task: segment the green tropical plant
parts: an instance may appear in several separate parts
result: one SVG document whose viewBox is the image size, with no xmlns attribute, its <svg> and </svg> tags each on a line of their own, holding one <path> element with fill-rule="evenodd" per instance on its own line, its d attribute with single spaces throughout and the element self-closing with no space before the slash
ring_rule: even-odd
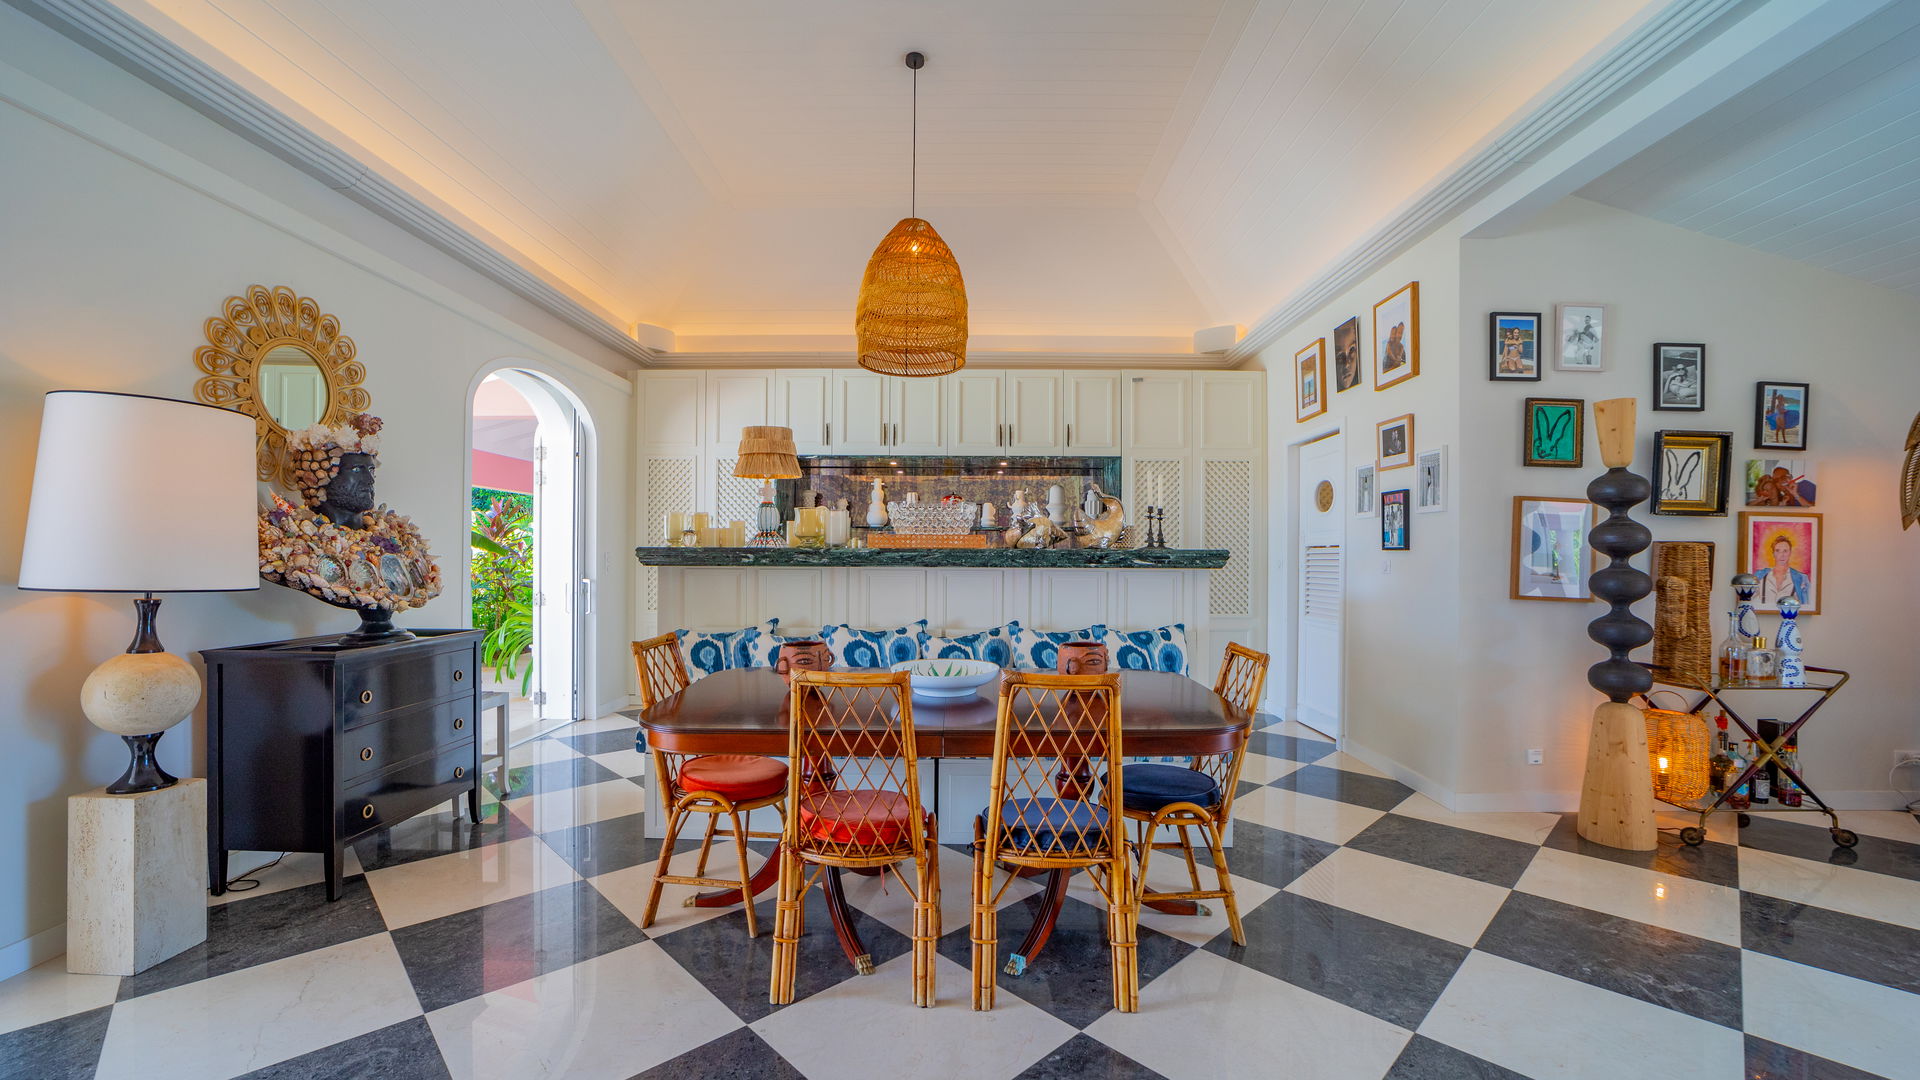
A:
<svg viewBox="0 0 1920 1080">
<path fill-rule="evenodd" d="M 515 587 L 498 615 L 496 624 L 483 639 L 483 663 L 495 668 L 495 676 L 502 681 L 520 680 L 521 695 L 529 695 L 534 667 L 530 649 L 534 641 L 533 610 L 530 586 Z"/>
<path fill-rule="evenodd" d="M 474 628 L 490 633 L 500 624 L 517 589 L 531 590 L 533 570 L 533 536 L 531 511 L 516 498 L 501 496 L 490 500 L 486 506 L 473 512 L 472 533 L 472 615 Z"/>
</svg>

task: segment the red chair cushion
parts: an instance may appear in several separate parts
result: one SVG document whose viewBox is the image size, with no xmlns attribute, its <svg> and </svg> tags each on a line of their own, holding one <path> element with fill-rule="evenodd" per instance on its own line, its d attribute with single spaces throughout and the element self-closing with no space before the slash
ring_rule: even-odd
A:
<svg viewBox="0 0 1920 1080">
<path fill-rule="evenodd" d="M 799 809 L 801 826 L 813 837 L 823 842 L 889 849 L 903 845 L 915 819 L 914 808 L 904 794 L 899 791 L 871 789 L 850 789 L 803 796 Z"/>
<path fill-rule="evenodd" d="M 702 791 L 713 792 L 735 802 L 759 799 L 782 793 L 787 785 L 788 766 L 777 760 L 760 756 L 733 754 L 716 754 L 697 757 L 686 762 L 679 771 L 679 787 L 688 792 Z"/>
</svg>

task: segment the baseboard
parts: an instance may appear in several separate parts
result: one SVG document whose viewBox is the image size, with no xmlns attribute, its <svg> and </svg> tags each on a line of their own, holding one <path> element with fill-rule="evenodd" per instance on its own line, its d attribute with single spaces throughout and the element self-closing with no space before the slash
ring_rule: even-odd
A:
<svg viewBox="0 0 1920 1080">
<path fill-rule="evenodd" d="M 633 700 L 627 695 L 623 695 L 601 703 L 591 719 L 597 719 L 635 706 L 629 702 Z"/>
<path fill-rule="evenodd" d="M 66 926 L 64 923 L 0 949 L 0 980 L 12 977 L 59 956 L 66 952 Z"/>
</svg>

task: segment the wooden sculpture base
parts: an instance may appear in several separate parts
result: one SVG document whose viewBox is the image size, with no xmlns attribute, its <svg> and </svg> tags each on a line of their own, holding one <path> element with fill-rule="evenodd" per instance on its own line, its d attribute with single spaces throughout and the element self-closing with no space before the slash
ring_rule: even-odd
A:
<svg viewBox="0 0 1920 1080">
<path fill-rule="evenodd" d="M 1588 841 L 1625 850 L 1653 850 L 1657 845 L 1656 806 L 1652 788 L 1644 713 L 1633 705 L 1610 701 L 1600 705 L 1594 714 L 1577 827 L 1578 834 Z"/>
</svg>

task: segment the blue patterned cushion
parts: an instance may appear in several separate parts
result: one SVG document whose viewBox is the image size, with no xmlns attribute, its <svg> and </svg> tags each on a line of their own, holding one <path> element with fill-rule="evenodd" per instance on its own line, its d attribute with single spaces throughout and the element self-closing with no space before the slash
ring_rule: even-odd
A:
<svg viewBox="0 0 1920 1080">
<path fill-rule="evenodd" d="M 770 630 L 759 627 L 750 627 L 738 633 L 730 642 L 728 668 L 768 668 L 773 667 L 780 645 L 791 642 L 818 640 L 817 636 L 804 634 L 789 636 L 779 635 Z"/>
<path fill-rule="evenodd" d="M 1107 636 L 1105 625 L 1097 624 L 1078 631 L 1056 632 L 1035 631 L 1015 624 L 1015 631 L 1012 638 L 1013 666 L 1016 670 L 1051 672 L 1056 671 L 1058 647 L 1067 642 L 1081 640 L 1101 641 Z"/>
<path fill-rule="evenodd" d="M 834 666 L 843 669 L 887 669 L 894 663 L 922 658 L 922 649 L 930 638 L 927 631 L 928 620 L 922 619 L 903 627 L 891 630 L 866 630 L 839 623 L 823 627 L 820 636 L 832 651 Z"/>
<path fill-rule="evenodd" d="M 1204 808 L 1213 808 L 1220 800 L 1220 786 L 1211 776 L 1199 770 L 1170 764 L 1142 763 L 1125 765 L 1122 771 L 1123 803 L 1126 810 L 1151 814 L 1172 803 L 1189 802 Z"/>
<path fill-rule="evenodd" d="M 1183 622 L 1148 630 L 1128 631 L 1105 630 L 1104 640 L 1109 649 L 1112 667 L 1117 670 L 1144 670 L 1188 674 L 1187 641 Z"/>
<path fill-rule="evenodd" d="M 716 632 L 705 632 L 680 629 L 676 631 L 690 679 L 695 680 L 734 667 L 732 654 L 735 641 L 743 635 L 756 631 L 773 632 L 777 627 L 779 619 L 770 619 L 761 624 L 734 631 Z"/>
<path fill-rule="evenodd" d="M 1013 665 L 1013 638 L 1019 627 L 1018 621 L 1001 626 L 958 637 L 929 637 L 923 654 L 927 659 L 942 658 L 971 659 L 993 662 L 1004 668 Z"/>
</svg>

